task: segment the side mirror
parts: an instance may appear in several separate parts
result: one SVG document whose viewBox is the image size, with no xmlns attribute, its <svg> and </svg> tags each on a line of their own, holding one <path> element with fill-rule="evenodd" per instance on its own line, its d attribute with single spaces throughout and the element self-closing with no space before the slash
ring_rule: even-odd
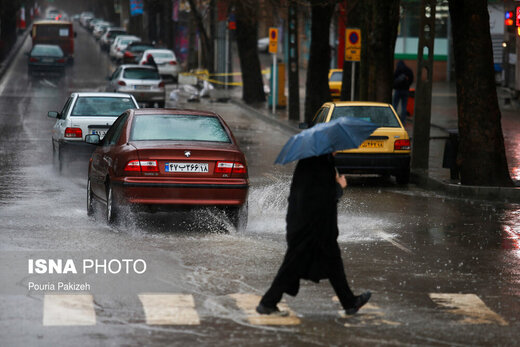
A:
<svg viewBox="0 0 520 347">
<path fill-rule="evenodd" d="M 76 39 L 77 36 L 77 32 L 74 32 L 74 36 Z"/>
<path fill-rule="evenodd" d="M 97 134 L 89 134 L 85 136 L 85 142 L 89 144 L 95 145 L 99 145 L 101 143 L 100 136 Z"/>
<path fill-rule="evenodd" d="M 311 124 L 308 122 L 301 122 L 300 124 L 299 122 L 299 126 L 298 124 L 299 129 L 307 129 L 311 127 Z"/>
<path fill-rule="evenodd" d="M 53 118 L 59 118 L 59 112 L 55 111 L 49 111 L 48 113 L 48 117 Z"/>
</svg>

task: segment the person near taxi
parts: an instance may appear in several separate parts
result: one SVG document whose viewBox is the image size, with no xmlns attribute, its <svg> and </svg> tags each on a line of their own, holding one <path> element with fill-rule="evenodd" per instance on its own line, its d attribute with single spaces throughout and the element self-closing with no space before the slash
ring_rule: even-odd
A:
<svg viewBox="0 0 520 347">
<path fill-rule="evenodd" d="M 400 116 L 401 124 L 405 125 L 407 113 L 407 105 L 409 94 L 409 90 L 414 80 L 414 76 L 412 70 L 400 59 L 397 64 L 396 69 L 394 73 L 394 78 L 393 87 L 394 89 L 393 106 L 395 110 Z M 398 111 L 399 104 L 401 104 L 401 112 Z"/>
<path fill-rule="evenodd" d="M 337 240 L 338 235 L 337 216 L 337 202 L 347 184 L 346 178 L 338 174 L 334 165 L 334 157 L 330 154 L 301 159 L 296 166 L 290 190 L 288 210 L 286 218 L 286 238 L 288 246 L 283 262 L 271 286 L 262 298 L 256 309 L 258 313 L 285 316 L 288 312 L 280 311 L 277 306 L 284 293 L 294 296 L 299 292 L 299 279 L 306 279 L 318 283 L 320 279 L 328 278 L 347 314 L 354 314 L 368 301 L 371 295 L 368 291 L 358 296 L 354 295 L 348 285 L 341 256 L 341 252 Z"/>
</svg>

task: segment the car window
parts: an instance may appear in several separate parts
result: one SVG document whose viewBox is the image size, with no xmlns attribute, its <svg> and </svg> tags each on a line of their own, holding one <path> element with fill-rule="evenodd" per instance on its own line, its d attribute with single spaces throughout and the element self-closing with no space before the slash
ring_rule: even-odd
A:
<svg viewBox="0 0 520 347">
<path fill-rule="evenodd" d="M 168 52 L 154 52 L 150 53 L 152 54 L 154 58 L 165 59 L 175 59 L 174 55 L 172 53 Z"/>
<path fill-rule="evenodd" d="M 329 80 L 331 82 L 342 82 L 342 71 L 336 71 L 332 73 Z"/>
<path fill-rule="evenodd" d="M 46 56 L 59 57 L 63 56 L 63 52 L 59 46 L 51 45 L 35 45 L 31 52 L 31 55 L 36 56 Z"/>
<path fill-rule="evenodd" d="M 195 141 L 223 142 L 230 143 L 231 141 L 221 122 L 217 117 L 192 115 L 139 115 L 134 118 L 130 139 L 135 141 L 150 140 Z"/>
<path fill-rule="evenodd" d="M 69 97 L 63 107 L 61 112 L 60 113 L 60 119 L 64 119 L 69 110 L 71 103 L 73 99 L 73 97 Z"/>
<path fill-rule="evenodd" d="M 121 68 L 117 68 L 114 72 L 110 78 L 112 80 L 116 79 L 120 73 L 121 72 Z"/>
<path fill-rule="evenodd" d="M 75 104 L 70 116 L 118 116 L 128 109 L 135 108 L 136 106 L 131 98 L 109 97 L 79 97 Z"/>
<path fill-rule="evenodd" d="M 123 77 L 126 79 L 132 79 L 153 80 L 159 80 L 160 76 L 157 70 L 153 69 L 137 68 L 129 68 L 124 70 Z"/>
<path fill-rule="evenodd" d="M 380 127 L 401 127 L 397 119 L 390 107 L 386 106 L 339 106 L 334 109 L 330 120 L 336 119 L 342 117 L 347 117 L 356 118 L 372 122 L 373 123 Z"/>
<path fill-rule="evenodd" d="M 117 143 L 121 135 L 123 127 L 125 122 L 128 117 L 128 113 L 124 113 L 126 114 L 121 115 L 113 124 L 103 139 L 103 145 L 106 146 L 113 145 Z"/>
<path fill-rule="evenodd" d="M 128 48 L 132 52 L 143 52 L 145 50 L 152 48 L 151 46 L 145 45 L 134 45 Z"/>
<path fill-rule="evenodd" d="M 324 122 L 327 115 L 329 111 L 329 107 L 322 107 L 318 112 L 314 120 L 314 124 L 320 123 Z"/>
</svg>

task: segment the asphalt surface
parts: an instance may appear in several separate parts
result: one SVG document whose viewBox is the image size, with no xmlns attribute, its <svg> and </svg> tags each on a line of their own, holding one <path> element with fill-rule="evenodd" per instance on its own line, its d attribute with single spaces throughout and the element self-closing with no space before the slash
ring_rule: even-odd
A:
<svg viewBox="0 0 520 347">
<path fill-rule="evenodd" d="M 284 296 L 284 303 L 294 314 L 282 321 L 256 316 L 252 310 L 274 277 L 286 248 L 284 236 L 286 201 L 294 165 L 276 166 L 272 162 L 293 131 L 232 103 L 217 103 L 203 98 L 200 103 L 186 103 L 188 95 L 182 92 L 178 106 L 213 110 L 221 114 L 232 129 L 248 159 L 251 183 L 249 224 L 245 232 L 237 234 L 225 219 L 210 209 L 192 213 L 127 215 L 121 224 L 109 228 L 100 212 L 94 219 L 86 216 L 86 162 L 73 163 L 61 177 L 53 168 L 50 135 L 53 120 L 45 117 L 48 110 L 60 110 L 69 92 L 101 89 L 113 66 L 85 30 L 79 29 L 75 62 L 64 79 L 28 78 L 23 52 L 31 46 L 27 40 L 0 82 L 0 221 L 0 344 L 8 346 L 122 345 L 243 346 L 286 345 L 405 345 L 432 346 L 517 345 L 520 329 L 520 239 L 519 204 L 455 197 L 412 184 L 403 187 L 386 177 L 349 177 L 349 186 L 338 206 L 339 241 L 349 283 L 356 294 L 368 289 L 374 293 L 369 305 L 352 317 L 343 317 L 327 280 L 318 285 L 303 281 L 300 293 L 295 298 Z M 38 259 L 72 261 L 79 273 L 40 274 L 29 264 Z M 125 258 L 132 261 L 129 273 L 117 267 Z M 59 282 L 76 284 L 82 288 L 58 288 Z M 98 262 L 98 270 L 82 267 L 90 261 Z M 146 262 L 146 271 L 140 275 L 142 262 Z M 113 265 L 102 266 L 105 259 Z"/>
</svg>

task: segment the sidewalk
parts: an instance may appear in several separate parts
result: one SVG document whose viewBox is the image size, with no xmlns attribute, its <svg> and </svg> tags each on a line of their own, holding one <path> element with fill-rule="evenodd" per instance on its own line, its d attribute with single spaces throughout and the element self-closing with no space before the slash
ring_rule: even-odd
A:
<svg viewBox="0 0 520 347">
<path fill-rule="evenodd" d="M 442 82 L 433 84 L 431 120 L 429 168 L 426 174 L 412 172 L 411 181 L 421 187 L 430 190 L 439 191 L 450 196 L 468 199 L 478 199 L 508 202 L 520 202 L 520 188 L 476 186 L 463 186 L 456 180 L 450 179 L 450 169 L 442 167 L 445 142 L 448 137 L 448 129 L 457 129 L 457 112 L 456 89 L 454 83 Z M 274 123 L 294 134 L 300 131 L 297 121 L 288 120 L 288 113 L 286 109 L 277 109 L 274 115 L 265 103 L 252 106 L 242 102 L 241 88 L 236 88 L 231 91 L 231 102 L 245 109 L 268 122 Z M 499 100 L 501 108 L 508 107 L 509 112 L 520 113 L 520 109 L 510 105 L 504 107 L 506 95 L 499 89 Z M 413 139 L 413 117 L 409 117 L 405 127 Z M 300 112 L 304 113 L 304 93 L 301 93 L 301 107 Z"/>
</svg>

